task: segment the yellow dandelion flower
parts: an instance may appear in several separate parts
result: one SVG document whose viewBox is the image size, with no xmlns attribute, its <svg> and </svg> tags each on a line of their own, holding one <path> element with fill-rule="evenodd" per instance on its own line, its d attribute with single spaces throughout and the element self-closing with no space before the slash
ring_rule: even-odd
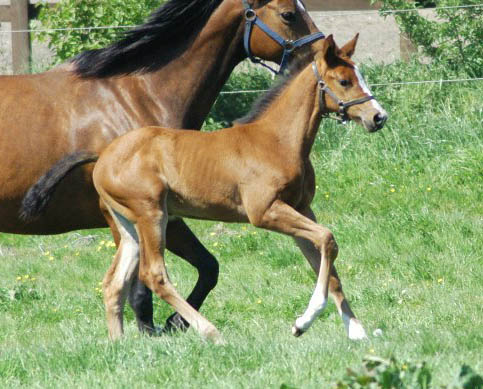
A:
<svg viewBox="0 0 483 389">
<path fill-rule="evenodd" d="M 214 236 L 217 234 L 215 232 L 211 232 L 210 235 L 210 236 Z"/>
<path fill-rule="evenodd" d="M 29 279 L 29 275 L 24 275 L 23 279 L 24 278 L 25 279 Z"/>
<path fill-rule="evenodd" d="M 77 252 L 76 251 L 75 256 L 79 256 L 80 254 L 81 253 Z"/>
<path fill-rule="evenodd" d="M 17 277 L 16 278 L 17 282 L 18 281 L 22 280 L 22 278 L 23 277 L 19 276 Z"/>
<path fill-rule="evenodd" d="M 259 298 L 257 301 L 257 304 L 261 304 L 262 302 L 261 298 L 260 300 Z"/>
<path fill-rule="evenodd" d="M 50 251 L 46 251 L 44 254 L 45 256 L 49 256 L 50 255 Z"/>
<path fill-rule="evenodd" d="M 444 282 L 444 279 L 442 278 L 440 278 L 436 281 L 440 284 Z"/>
<path fill-rule="evenodd" d="M 51 255 L 49 258 L 49 261 L 53 261 L 54 259 L 53 255 L 52 257 Z"/>
<path fill-rule="evenodd" d="M 429 192 L 433 189 L 431 187 L 427 187 L 427 191 Z"/>
<path fill-rule="evenodd" d="M 29 280 L 34 281 L 37 279 L 34 277 L 33 277 Z"/>
<path fill-rule="evenodd" d="M 396 189 L 392 187 L 391 189 L 390 187 L 390 192 L 393 193 L 397 190 Z"/>
<path fill-rule="evenodd" d="M 101 246 L 105 244 L 106 243 L 103 239 L 100 243 Z"/>
</svg>

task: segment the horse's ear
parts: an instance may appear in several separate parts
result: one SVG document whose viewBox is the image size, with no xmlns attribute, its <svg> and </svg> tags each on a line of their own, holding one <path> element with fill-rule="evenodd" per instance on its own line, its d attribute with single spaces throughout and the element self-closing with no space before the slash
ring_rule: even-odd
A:
<svg viewBox="0 0 483 389">
<path fill-rule="evenodd" d="M 337 51 L 338 49 L 332 34 L 329 34 L 324 40 L 324 46 L 321 53 L 319 54 L 323 55 L 323 57 L 328 66 L 332 66 L 336 61 L 337 55 Z"/>
<path fill-rule="evenodd" d="M 344 45 L 341 49 L 341 54 L 351 58 L 355 51 L 355 47 L 356 47 L 359 35 L 359 33 L 357 33 L 353 39 Z"/>
</svg>

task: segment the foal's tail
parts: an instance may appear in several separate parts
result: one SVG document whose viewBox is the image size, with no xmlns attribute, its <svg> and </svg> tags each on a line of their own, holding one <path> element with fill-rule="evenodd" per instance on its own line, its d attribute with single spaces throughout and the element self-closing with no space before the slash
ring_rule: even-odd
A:
<svg viewBox="0 0 483 389">
<path fill-rule="evenodd" d="M 19 211 L 19 217 L 26 222 L 32 221 L 41 216 L 53 195 L 57 186 L 67 174 L 77 167 L 87 163 L 96 162 L 99 156 L 88 152 L 80 151 L 68 155 L 59 161 L 32 186 L 28 191 L 22 201 L 21 207 Z"/>
</svg>

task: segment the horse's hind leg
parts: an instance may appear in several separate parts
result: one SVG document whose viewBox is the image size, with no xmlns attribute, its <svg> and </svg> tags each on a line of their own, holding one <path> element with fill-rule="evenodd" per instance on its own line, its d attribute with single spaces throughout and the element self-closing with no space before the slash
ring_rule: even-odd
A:
<svg viewBox="0 0 483 389">
<path fill-rule="evenodd" d="M 139 248 L 138 237 L 134 225 L 129 221 L 120 215 L 113 212 L 113 219 L 120 234 L 120 243 L 114 260 L 104 278 L 103 283 L 104 300 L 108 325 L 109 337 L 114 340 L 123 334 L 123 311 L 125 300 L 133 278 L 137 272 L 139 261 Z"/>
<path fill-rule="evenodd" d="M 182 219 L 175 219 L 168 222 L 166 234 L 166 245 L 169 250 L 178 256 L 184 259 L 197 269 L 199 277 L 194 288 L 188 297 L 187 302 L 198 311 L 211 290 L 216 286 L 219 272 L 219 265 L 216 259 L 201 243 Z M 176 312 L 167 319 L 165 330 L 171 330 L 179 328 L 184 329 L 190 325 Z"/>
<path fill-rule="evenodd" d="M 161 298 L 173 306 L 174 309 L 181 314 L 184 319 L 204 337 L 216 343 L 222 343 L 222 337 L 214 326 L 180 296 L 169 280 L 164 261 L 164 255 L 167 218 L 166 211 L 159 209 L 159 202 L 155 201 L 150 205 L 144 204 L 141 212 L 135 212 L 140 216 L 137 221 L 137 226 L 140 237 L 141 257 L 139 271 L 139 278 L 143 282 L 155 293 Z"/>
<path fill-rule="evenodd" d="M 353 313 L 345 296 L 342 289 L 342 284 L 338 276 L 335 265 L 332 265 L 330 273 L 329 286 L 329 291 L 334 300 L 338 311 L 343 321 L 349 338 L 353 340 L 359 340 L 367 337 L 364 329 Z M 319 274 L 320 260 L 320 253 L 310 241 L 296 237 L 294 240 L 312 267 L 316 274 Z M 315 216 L 312 210 L 308 209 L 304 214 L 315 222 L 316 220 Z"/>
</svg>

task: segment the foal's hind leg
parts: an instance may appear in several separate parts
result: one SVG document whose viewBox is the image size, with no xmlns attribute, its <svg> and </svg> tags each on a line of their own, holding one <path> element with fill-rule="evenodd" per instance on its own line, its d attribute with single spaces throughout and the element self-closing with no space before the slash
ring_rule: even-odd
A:
<svg viewBox="0 0 483 389">
<path fill-rule="evenodd" d="M 104 278 L 103 283 L 104 300 L 108 325 L 109 337 L 113 340 L 119 338 L 123 333 L 123 310 L 126 297 L 131 283 L 137 272 L 139 261 L 139 248 L 138 237 L 133 224 L 120 215 L 113 212 L 116 226 L 121 238 L 117 253 L 112 264 Z"/>
<path fill-rule="evenodd" d="M 219 265 L 216 259 L 201 243 L 182 219 L 175 219 L 168 222 L 166 234 L 166 245 L 169 250 L 178 256 L 184 259 L 197 269 L 199 277 L 194 288 L 188 297 L 187 302 L 198 311 L 211 290 L 216 286 L 219 272 Z M 182 317 L 179 313 L 176 312 L 167 319 L 165 330 L 171 330 L 179 328 L 185 329 L 190 325 Z"/>
<path fill-rule="evenodd" d="M 159 201 L 150 201 L 142 204 L 141 209 L 134 212 L 139 216 L 137 219 L 137 226 L 140 237 L 141 256 L 139 270 L 139 278 L 143 282 L 154 292 L 161 298 L 167 302 L 186 319 L 188 323 L 192 326 L 204 337 L 216 343 L 222 343 L 222 337 L 214 326 L 180 296 L 169 280 L 164 261 L 165 235 L 167 220 L 167 215 L 165 210 L 159 209 Z M 164 209 L 165 195 L 161 195 L 163 206 Z"/>
<path fill-rule="evenodd" d="M 167 249 L 188 262 L 197 269 L 199 276 L 196 284 L 193 290 L 187 298 L 187 302 L 198 311 L 211 290 L 216 286 L 219 272 L 219 265 L 216 259 L 201 243 L 182 219 L 176 219 L 168 221 L 166 233 L 166 245 Z M 135 312 L 139 329 L 151 333 L 154 331 L 152 300 L 152 292 L 137 277 L 133 282 L 129 295 L 129 302 Z M 165 331 L 171 331 L 177 329 L 187 329 L 190 325 L 179 313 L 174 312 L 166 321 Z"/>
<path fill-rule="evenodd" d="M 336 270 L 335 265 L 332 265 L 329 282 L 329 291 L 335 302 L 338 311 L 343 321 L 349 338 L 353 340 L 358 340 L 367 338 L 364 328 L 356 318 L 349 305 L 342 290 L 342 286 Z M 312 267 L 316 274 L 318 274 L 320 265 L 320 253 L 310 241 L 296 237 L 294 240 Z M 309 209 L 302 213 L 315 222 L 316 220 L 313 210 Z"/>
</svg>

